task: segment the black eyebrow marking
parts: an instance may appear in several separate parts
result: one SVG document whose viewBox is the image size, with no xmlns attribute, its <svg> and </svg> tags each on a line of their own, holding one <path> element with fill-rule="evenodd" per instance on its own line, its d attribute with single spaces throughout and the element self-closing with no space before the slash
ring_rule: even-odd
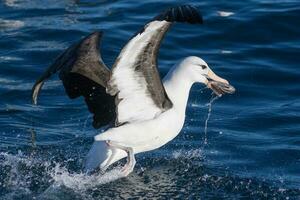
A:
<svg viewBox="0 0 300 200">
<path fill-rule="evenodd" d="M 205 65 L 199 65 L 203 68 L 201 69 L 206 69 L 208 67 Z"/>
</svg>

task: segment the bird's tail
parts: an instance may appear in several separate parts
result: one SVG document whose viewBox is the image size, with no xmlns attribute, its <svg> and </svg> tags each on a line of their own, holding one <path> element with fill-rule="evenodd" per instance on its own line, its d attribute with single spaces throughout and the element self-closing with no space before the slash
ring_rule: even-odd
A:
<svg viewBox="0 0 300 200">
<path fill-rule="evenodd" d="M 86 173 L 90 173 L 94 171 L 95 169 L 99 168 L 104 171 L 108 167 L 115 162 L 121 159 L 122 158 L 126 157 L 126 153 L 123 151 L 107 145 L 105 141 L 95 141 L 86 157 L 84 168 L 84 172 Z"/>
<path fill-rule="evenodd" d="M 87 173 L 94 171 L 96 168 L 100 167 L 100 169 L 101 169 L 105 168 L 108 163 L 109 159 L 112 155 L 113 151 L 112 150 L 105 142 L 106 141 L 95 141 L 92 146 L 89 152 L 86 157 L 84 168 L 84 171 Z"/>
</svg>

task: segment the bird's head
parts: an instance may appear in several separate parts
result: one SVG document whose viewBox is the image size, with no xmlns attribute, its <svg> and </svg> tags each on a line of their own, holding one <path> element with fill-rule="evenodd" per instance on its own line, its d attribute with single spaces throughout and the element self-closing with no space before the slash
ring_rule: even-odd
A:
<svg viewBox="0 0 300 200">
<path fill-rule="evenodd" d="M 213 72 L 205 61 L 200 58 L 195 56 L 185 58 L 182 62 L 182 63 L 187 69 L 189 78 L 194 82 L 198 82 L 203 83 L 209 88 L 213 90 L 213 91 L 216 95 L 221 96 L 222 94 L 229 93 L 231 94 L 235 92 L 235 88 L 234 87 L 230 85 L 228 81 L 220 77 Z"/>
</svg>

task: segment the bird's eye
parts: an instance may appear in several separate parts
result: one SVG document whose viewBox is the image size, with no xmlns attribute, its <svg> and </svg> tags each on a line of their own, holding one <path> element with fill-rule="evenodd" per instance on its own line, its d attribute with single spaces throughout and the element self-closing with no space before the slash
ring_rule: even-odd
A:
<svg viewBox="0 0 300 200">
<path fill-rule="evenodd" d="M 206 69 L 208 67 L 205 65 L 199 65 L 203 68 L 201 69 Z"/>
</svg>

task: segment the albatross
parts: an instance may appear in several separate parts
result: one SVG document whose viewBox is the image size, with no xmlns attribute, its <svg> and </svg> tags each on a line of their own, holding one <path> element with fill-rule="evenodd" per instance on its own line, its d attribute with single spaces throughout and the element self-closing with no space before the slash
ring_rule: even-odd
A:
<svg viewBox="0 0 300 200">
<path fill-rule="evenodd" d="M 218 76 L 213 72 L 205 61 L 198 57 L 192 56 L 183 59 L 172 67 L 165 77 L 161 80 L 157 65 L 157 55 L 162 40 L 169 28 L 176 22 L 195 24 L 202 24 L 203 20 L 201 15 L 194 6 L 185 5 L 170 8 L 155 17 L 143 27 L 143 29 L 133 36 L 123 48 L 110 70 L 104 63 L 99 52 L 99 44 L 103 32 L 97 31 L 90 34 L 65 50 L 47 69 L 35 83 L 32 89 L 32 102 L 37 105 L 37 98 L 45 80 L 58 71 L 59 77 L 62 81 L 67 94 L 71 99 L 83 96 L 90 112 L 93 113 L 93 127 L 97 129 L 106 127 L 104 131 L 94 137 L 94 142 L 85 160 L 84 172 L 90 173 L 98 169 L 105 171 L 109 166 L 123 158 L 127 157 L 127 162 L 122 169 L 122 173 L 125 177 L 132 172 L 136 163 L 135 154 L 156 149 L 164 145 L 176 137 L 184 126 L 186 108 L 191 87 L 195 82 L 204 84 L 219 96 L 226 93 L 232 93 L 236 90 L 224 79 Z"/>
</svg>

